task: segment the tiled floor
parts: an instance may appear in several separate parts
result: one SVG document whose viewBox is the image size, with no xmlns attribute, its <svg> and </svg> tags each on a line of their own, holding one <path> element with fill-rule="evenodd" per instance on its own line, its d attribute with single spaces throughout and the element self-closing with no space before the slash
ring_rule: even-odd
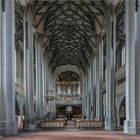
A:
<svg viewBox="0 0 140 140">
<path fill-rule="evenodd" d="M 0 140 L 140 140 L 140 136 L 126 135 L 121 132 L 114 132 L 98 131 L 45 131 L 41 132 L 27 133 L 21 133 L 18 135 L 14 137 L 10 137 L 0 138 Z"/>
</svg>

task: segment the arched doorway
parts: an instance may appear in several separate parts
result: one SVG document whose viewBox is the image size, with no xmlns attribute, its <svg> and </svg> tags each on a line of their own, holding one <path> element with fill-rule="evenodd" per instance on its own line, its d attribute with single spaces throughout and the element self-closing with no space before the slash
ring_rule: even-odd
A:
<svg viewBox="0 0 140 140">
<path fill-rule="evenodd" d="M 125 102 L 125 98 L 124 98 L 121 103 L 119 111 L 120 125 L 120 126 L 124 126 L 124 121 L 126 118 L 126 109 Z"/>
</svg>

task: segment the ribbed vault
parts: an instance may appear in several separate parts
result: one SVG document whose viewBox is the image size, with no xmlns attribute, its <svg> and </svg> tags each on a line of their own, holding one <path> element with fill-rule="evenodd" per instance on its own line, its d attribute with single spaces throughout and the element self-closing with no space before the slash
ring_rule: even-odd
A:
<svg viewBox="0 0 140 140">
<path fill-rule="evenodd" d="M 55 71 L 57 67 L 68 65 L 72 65 L 76 66 L 84 72 L 85 72 L 87 67 L 90 63 L 91 58 L 96 52 L 97 45 L 97 41 L 96 41 L 98 37 L 104 37 L 105 33 L 106 23 L 106 15 L 107 6 L 109 1 L 103 0 L 35 0 L 30 2 L 32 3 L 33 15 L 34 15 L 33 24 L 35 31 L 35 35 L 37 34 L 41 35 L 42 41 L 42 46 L 46 52 L 48 56 L 49 63 L 53 71 Z M 124 39 L 124 2 L 121 0 L 116 1 L 115 12 L 116 10 L 117 24 L 116 31 L 118 44 L 121 43 L 121 44 L 125 42 Z M 23 8 L 21 5 L 21 0 L 16 0 L 16 25 L 17 29 L 16 38 L 16 43 L 18 47 L 22 41 L 23 37 L 23 25 L 22 27 Z M 36 40 L 38 36 L 34 36 Z"/>
<path fill-rule="evenodd" d="M 57 1 L 48 0 L 46 1 L 35 1 L 34 4 L 35 18 L 34 22 L 34 26 L 41 34 L 43 31 L 43 36 L 44 38 L 43 43 L 43 47 L 45 47 L 48 54 L 49 63 L 51 64 L 53 70 L 54 70 L 59 66 L 71 64 L 71 65 L 75 65 L 84 71 L 85 71 L 86 67 L 90 62 L 91 53 L 92 54 L 96 53 L 96 49 L 95 42 L 97 35 L 101 34 L 104 29 L 105 25 L 104 16 L 104 6 L 105 6 L 103 1 L 79 0 L 73 1 L 75 0 L 67 0 Z"/>
</svg>

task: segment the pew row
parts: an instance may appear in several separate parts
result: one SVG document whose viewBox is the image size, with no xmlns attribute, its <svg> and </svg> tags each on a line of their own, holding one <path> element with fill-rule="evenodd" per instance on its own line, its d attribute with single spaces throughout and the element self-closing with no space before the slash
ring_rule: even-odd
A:
<svg viewBox="0 0 140 140">
<path fill-rule="evenodd" d="M 91 120 L 80 120 L 82 121 L 77 121 L 76 123 L 76 127 L 78 127 L 80 129 L 99 129 L 103 127 L 103 122 L 99 121 Z"/>
<path fill-rule="evenodd" d="M 42 122 L 41 124 L 41 128 L 47 130 L 58 130 L 56 129 L 60 130 L 58 129 L 64 129 L 65 121 L 49 121 L 47 122 Z"/>
</svg>

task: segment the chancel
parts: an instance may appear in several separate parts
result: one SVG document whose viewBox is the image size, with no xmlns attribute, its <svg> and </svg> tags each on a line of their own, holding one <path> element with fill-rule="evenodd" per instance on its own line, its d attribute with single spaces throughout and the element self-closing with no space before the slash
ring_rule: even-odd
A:
<svg viewBox="0 0 140 140">
<path fill-rule="evenodd" d="M 106 135 L 110 135 L 109 132 L 115 132 L 117 138 L 132 135 L 131 140 L 139 137 L 132 137 L 140 134 L 140 56 L 140 0 L 0 0 L 0 136 L 12 136 L 18 134 L 22 134 L 27 136 L 31 135 L 36 135 L 36 137 L 45 135 L 49 139 L 57 139 L 57 132 L 65 132 L 69 134 L 63 134 L 62 139 L 68 139 L 64 136 L 73 136 L 77 139 L 83 139 L 85 134 L 93 136 L 88 139 L 95 139 L 95 134 L 103 136 L 97 138 L 102 139 Z M 37 133 L 27 135 L 22 132 L 32 132 L 36 131 Z M 52 131 L 56 131 L 55 136 L 51 138 Z M 80 138 L 76 138 L 77 134 L 79 134 Z M 125 134 L 120 136 L 118 133 Z"/>
</svg>

